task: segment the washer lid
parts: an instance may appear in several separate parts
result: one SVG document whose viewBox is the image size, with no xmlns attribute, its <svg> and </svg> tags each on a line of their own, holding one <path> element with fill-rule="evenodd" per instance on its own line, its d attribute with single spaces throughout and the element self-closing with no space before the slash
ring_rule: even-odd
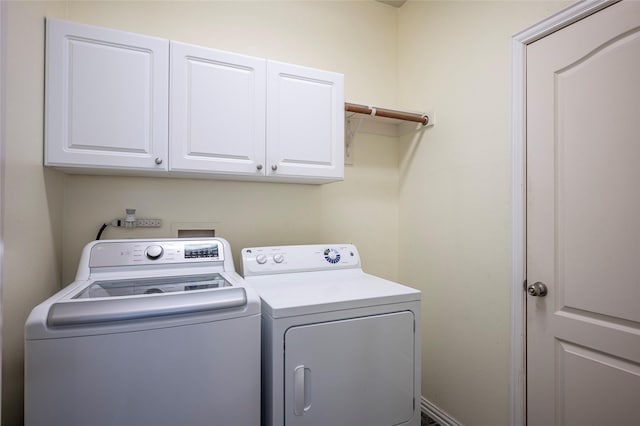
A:
<svg viewBox="0 0 640 426">
<path fill-rule="evenodd" d="M 85 288 L 79 293 L 72 297 L 74 299 L 79 299 L 113 297 L 121 297 L 150 294 L 168 293 L 210 289 L 228 287 L 232 287 L 231 283 L 218 273 L 197 275 L 165 277 L 128 279 L 100 280 L 94 282 Z"/>
<path fill-rule="evenodd" d="M 388 280 L 365 273 L 359 269 L 335 271 L 321 271 L 246 277 L 245 279 L 258 293 L 262 300 L 262 310 L 274 318 L 286 317 L 381 305 L 395 303 L 419 301 L 421 293 L 417 290 Z"/>
<path fill-rule="evenodd" d="M 177 316 L 187 314 L 209 313 L 223 311 L 233 308 L 242 309 L 249 303 L 247 289 L 243 286 L 236 286 L 219 273 L 201 274 L 201 275 L 161 277 L 129 278 L 94 281 L 83 287 L 67 293 L 55 301 L 51 301 L 46 320 L 47 327 L 91 325 L 127 320 L 136 320 Z"/>
</svg>

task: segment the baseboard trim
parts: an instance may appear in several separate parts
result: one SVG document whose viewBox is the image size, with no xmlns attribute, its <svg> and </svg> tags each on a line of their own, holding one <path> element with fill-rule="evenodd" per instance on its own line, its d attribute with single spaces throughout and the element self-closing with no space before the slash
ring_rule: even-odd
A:
<svg viewBox="0 0 640 426">
<path fill-rule="evenodd" d="M 443 426 L 464 426 L 454 418 L 434 404 L 423 397 L 421 397 L 420 407 L 421 411 Z"/>
</svg>

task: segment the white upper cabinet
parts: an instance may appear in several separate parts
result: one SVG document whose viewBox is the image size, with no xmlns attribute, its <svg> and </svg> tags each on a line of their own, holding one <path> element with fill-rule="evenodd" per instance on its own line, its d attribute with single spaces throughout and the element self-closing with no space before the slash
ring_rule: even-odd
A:
<svg viewBox="0 0 640 426">
<path fill-rule="evenodd" d="M 324 181 L 341 180 L 344 175 L 344 75 L 325 71 L 272 61 L 268 61 L 267 70 L 267 176 L 274 178 Z"/>
<path fill-rule="evenodd" d="M 265 134 L 265 86 L 266 60 L 175 42 L 171 41 L 170 138 L 170 171 L 249 176 L 264 176 Z"/>
<path fill-rule="evenodd" d="M 128 171 L 167 172 L 168 128 L 168 93 L 169 41 L 152 37 L 51 19 L 47 19 L 46 68 L 46 108 L 45 165 L 83 169 L 82 171 L 116 169 Z"/>
<path fill-rule="evenodd" d="M 341 74 L 277 62 L 151 37 L 57 20 L 47 19 L 45 165 L 90 173 L 151 174 L 158 173 L 178 176 L 309 183 L 324 183 L 344 179 L 344 82 Z"/>
</svg>

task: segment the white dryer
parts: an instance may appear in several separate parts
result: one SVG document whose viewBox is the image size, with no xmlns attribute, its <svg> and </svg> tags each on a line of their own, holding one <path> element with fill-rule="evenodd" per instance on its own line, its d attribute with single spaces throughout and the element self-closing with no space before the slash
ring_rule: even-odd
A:
<svg viewBox="0 0 640 426">
<path fill-rule="evenodd" d="M 363 272 L 356 247 L 349 244 L 246 248 L 242 250 L 243 273 L 247 283 L 257 290 L 262 300 L 262 382 L 263 426 L 365 426 L 420 425 L 420 371 L 421 359 L 420 332 L 420 291 Z"/>
<path fill-rule="evenodd" d="M 109 240 L 92 242 L 84 248 L 74 282 L 35 308 L 27 319 L 25 331 L 25 426 L 54 425 L 77 426 L 214 425 L 237 426 L 260 425 L 260 299 L 235 271 L 229 245 L 224 239 L 216 238 L 187 240 Z"/>
</svg>

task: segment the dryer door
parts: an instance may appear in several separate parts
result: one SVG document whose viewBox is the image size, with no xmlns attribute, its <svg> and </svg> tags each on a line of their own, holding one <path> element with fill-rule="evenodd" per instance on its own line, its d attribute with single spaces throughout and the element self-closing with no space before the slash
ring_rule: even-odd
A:
<svg viewBox="0 0 640 426">
<path fill-rule="evenodd" d="M 415 338 L 413 313 L 407 311 L 293 327 L 285 333 L 285 425 L 325 426 L 330 425 L 368 426 L 377 425 L 399 425 L 411 420 L 414 412 L 414 370 L 415 366 L 414 351 Z"/>
</svg>

